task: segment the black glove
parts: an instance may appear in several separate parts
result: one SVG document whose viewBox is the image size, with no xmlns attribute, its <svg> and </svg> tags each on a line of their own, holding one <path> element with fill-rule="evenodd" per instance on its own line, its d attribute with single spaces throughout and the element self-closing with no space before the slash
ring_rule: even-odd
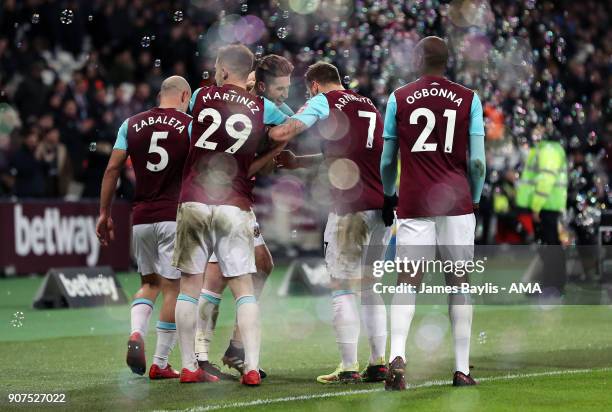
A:
<svg viewBox="0 0 612 412">
<path fill-rule="evenodd" d="M 392 226 L 395 218 L 394 212 L 394 208 L 396 207 L 398 202 L 398 198 L 396 194 L 390 196 L 384 195 L 384 201 L 382 211 L 382 218 L 384 223 L 386 227 Z"/>
</svg>

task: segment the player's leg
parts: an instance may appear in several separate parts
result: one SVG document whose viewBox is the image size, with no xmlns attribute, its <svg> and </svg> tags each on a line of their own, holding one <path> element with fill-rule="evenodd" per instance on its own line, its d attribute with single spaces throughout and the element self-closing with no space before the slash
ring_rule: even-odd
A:
<svg viewBox="0 0 612 412">
<path fill-rule="evenodd" d="M 393 296 L 390 308 L 391 343 L 390 347 L 389 368 L 385 384 L 385 390 L 405 390 L 405 383 L 406 343 L 412 321 L 416 308 L 416 293 L 398 293 Z M 412 261 L 412 260 L 429 259 L 435 257 L 435 221 L 430 218 L 418 218 L 414 219 L 397 219 L 396 259 Z M 402 273 L 398 274 L 397 285 L 404 284 L 418 288 L 421 282 L 423 273 Z"/>
<path fill-rule="evenodd" d="M 222 372 L 218 367 L 209 361 L 209 349 L 216 325 L 222 294 L 227 284 L 227 280 L 222 275 L 216 256 L 213 254 L 209 260 L 204 277 L 204 283 L 200 293 L 198 304 L 198 317 L 196 325 L 196 337 L 195 348 L 196 356 L 199 367 L 208 373 L 218 377 L 220 379 L 226 380 L 233 379 L 233 376 Z"/>
<path fill-rule="evenodd" d="M 465 294 L 450 294 L 448 298 L 449 306 L 449 314 L 454 345 L 455 361 L 455 371 L 453 382 L 455 386 L 473 385 L 477 383 L 470 377 L 469 362 L 470 340 L 473 311 L 470 296 Z M 436 222 L 437 238 L 440 248 L 441 258 L 457 261 L 473 260 L 473 252 L 475 225 L 475 218 L 473 214 L 466 215 L 438 217 Z M 446 275 L 446 284 L 451 285 L 457 285 L 468 282 L 467 275 L 461 276 L 453 273 Z"/>
<path fill-rule="evenodd" d="M 141 287 L 134 296 L 131 307 L 130 316 L 131 330 L 128 342 L 128 349 L 126 358 L 126 362 L 133 372 L 142 376 L 146 371 L 146 360 L 144 340 L 148 331 L 148 327 L 153 309 L 154 303 L 160 291 L 159 281 L 160 277 L 155 272 L 141 277 Z"/>
<path fill-rule="evenodd" d="M 261 340 L 261 329 L 260 322 L 259 307 L 255 297 L 252 279 L 252 275 L 247 274 L 238 276 L 230 278 L 228 283 L 236 302 L 236 314 L 238 326 L 240 328 L 244 347 L 244 373 L 241 380 L 242 384 L 253 385 L 257 385 L 260 383 L 259 364 L 259 360 Z"/>
<path fill-rule="evenodd" d="M 155 301 L 160 291 L 160 277 L 156 266 L 157 256 L 157 248 L 153 225 L 144 224 L 133 226 L 133 247 L 139 273 L 141 273 L 141 287 L 134 296 L 131 307 L 130 316 L 131 330 L 128 342 L 128 348 L 126 362 L 133 372 L 142 375 L 146 372 L 146 361 L 144 343 Z"/>
<path fill-rule="evenodd" d="M 168 359 L 171 352 L 176 344 L 177 338 L 175 319 L 175 308 L 180 286 L 180 272 L 171 266 L 172 255 L 174 250 L 174 245 L 176 230 L 176 222 L 161 222 L 154 225 L 157 234 L 158 256 L 158 264 L 160 271 L 160 283 L 163 300 L 157 325 L 157 337 L 156 348 L 153 360 L 153 364 L 149 372 L 150 379 L 156 379 L 179 378 L 179 373 L 172 368 L 168 363 Z"/>
<path fill-rule="evenodd" d="M 238 326 L 240 330 L 245 353 L 245 367 L 241 382 L 246 385 L 260 385 L 261 379 L 258 368 L 261 337 L 259 313 L 259 308 L 256 301 L 252 278 L 252 274 L 256 272 L 254 252 L 253 229 L 255 223 L 253 214 L 249 211 L 243 211 L 235 206 L 216 206 L 212 225 L 215 239 L 215 251 L 223 275 L 228 278 L 228 284 L 236 301 L 236 314 Z"/>
<path fill-rule="evenodd" d="M 357 356 L 358 340 L 360 331 L 359 302 L 355 292 L 358 288 L 358 281 L 360 273 L 360 260 L 363 246 L 361 237 L 367 233 L 367 225 L 360 214 L 352 214 L 345 216 L 340 216 L 330 212 L 324 234 L 326 267 L 332 279 L 332 300 L 333 316 L 332 323 L 341 360 L 340 364 L 336 370 L 329 374 L 318 376 L 316 381 L 324 384 L 357 382 L 361 381 Z M 357 257 L 355 266 L 355 260 L 349 257 Z"/>
<path fill-rule="evenodd" d="M 177 215 L 177 224 L 176 239 L 172 265 L 181 270 L 180 289 L 175 308 L 175 316 L 179 345 L 181 350 L 182 366 L 180 379 L 182 383 L 217 381 L 218 378 L 208 374 L 197 365 L 195 353 L 195 337 L 198 301 L 203 283 L 203 273 L 212 249 L 212 240 L 207 229 L 211 220 L 212 211 L 210 206 L 189 202 L 180 205 Z"/>
<path fill-rule="evenodd" d="M 155 352 L 152 365 L 148 375 L 152 379 L 157 379 L 178 378 L 179 374 L 168 362 L 169 355 L 175 346 L 177 341 L 177 336 L 175 318 L 175 307 L 179 293 L 180 279 L 168 279 L 161 276 L 161 289 L 163 300 L 162 306 L 157 324 L 157 339 Z"/>
<path fill-rule="evenodd" d="M 267 279 L 274 267 L 271 254 L 265 243 L 262 235 L 259 229 L 259 225 L 255 222 L 254 233 L 255 259 L 257 272 L 253 275 L 254 293 L 257 300 L 259 300 Z M 243 370 L 244 356 L 244 349 L 240 332 L 237 322 L 235 322 L 233 334 L 223 357 L 223 363 L 238 370 L 241 374 Z M 268 375 L 261 369 L 259 370 L 262 379 Z"/>
<path fill-rule="evenodd" d="M 361 309 L 362 321 L 367 332 L 370 349 L 370 356 L 368 365 L 361 374 L 363 380 L 367 382 L 376 382 L 384 380 L 387 372 L 386 360 L 387 326 L 387 309 L 381 294 L 374 292 L 374 284 L 381 281 L 373 276 L 373 265 L 375 260 L 385 260 L 387 246 L 390 241 L 392 228 L 384 226 L 381 211 L 366 211 L 371 234 L 367 249 L 364 252 L 361 283 Z"/>
</svg>

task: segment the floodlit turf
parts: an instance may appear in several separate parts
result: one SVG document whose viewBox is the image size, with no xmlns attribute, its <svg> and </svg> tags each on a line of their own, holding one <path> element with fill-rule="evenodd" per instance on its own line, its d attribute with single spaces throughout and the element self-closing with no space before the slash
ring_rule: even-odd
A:
<svg viewBox="0 0 612 412">
<path fill-rule="evenodd" d="M 0 409 L 49 408 L 83 410 L 135 410 L 233 407 L 240 410 L 391 411 L 401 410 L 420 411 L 591 411 L 610 410 L 612 403 L 612 309 L 608 306 L 574 306 L 541 308 L 522 306 L 477 306 L 474 315 L 472 350 L 473 376 L 484 379 L 477 388 L 453 388 L 443 381 L 450 381 L 453 366 L 446 306 L 424 306 L 417 309 L 409 341 L 408 380 L 415 387 L 403 393 L 386 393 L 376 384 L 326 386 L 315 383 L 315 376 L 333 370 L 339 361 L 330 324 L 331 314 L 330 299 L 306 297 L 278 298 L 275 293 L 284 270 L 276 270 L 262 300 L 263 328 L 262 365 L 270 375 L 259 388 L 243 388 L 236 382 L 209 384 L 179 385 L 177 381 L 152 382 L 131 374 L 123 362 L 129 327 L 129 307 L 39 311 L 31 309 L 32 298 L 42 279 L 38 278 L 0 280 L 0 352 L 1 356 Z M 233 300 L 226 294 L 223 298 L 217 332 L 212 348 L 212 360 L 219 360 L 231 332 L 234 314 Z M 7 393 L 66 393 L 67 404 L 58 405 L 9 405 Z M 138 275 L 119 275 L 121 282 L 130 295 L 138 288 Z M 147 342 L 147 361 L 151 361 L 155 334 L 153 318 Z M 13 326 L 14 313 L 24 313 L 23 326 Z M 366 362 L 367 346 L 364 340 L 360 347 L 360 361 Z M 171 363 L 180 369 L 178 349 L 171 355 Z M 576 373 L 561 373 L 565 370 L 581 370 Z"/>
</svg>

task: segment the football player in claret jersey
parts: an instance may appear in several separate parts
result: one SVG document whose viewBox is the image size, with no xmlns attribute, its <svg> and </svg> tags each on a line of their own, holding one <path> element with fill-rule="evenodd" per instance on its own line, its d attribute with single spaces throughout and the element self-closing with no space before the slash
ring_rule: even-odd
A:
<svg viewBox="0 0 612 412">
<path fill-rule="evenodd" d="M 386 309 L 381 296 L 373 292 L 371 265 L 373 259 L 383 259 L 384 247 L 389 241 L 390 231 L 382 221 L 383 191 L 380 175 L 380 160 L 383 143 L 382 134 L 383 124 L 382 117 L 370 99 L 343 87 L 336 67 L 328 63 L 320 62 L 309 67 L 305 76 L 308 89 L 312 97 L 285 125 L 277 126 L 270 131 L 270 137 L 285 138 L 312 126 L 319 120 L 318 128 L 324 136 L 322 148 L 322 154 L 296 157 L 289 151 L 282 152 L 277 159 L 280 167 L 295 168 L 326 162 L 329 172 L 332 203 L 324 235 L 326 265 L 332 279 L 333 297 L 333 325 L 342 362 L 334 372 L 317 377 L 317 381 L 324 384 L 370 381 L 382 381 L 386 375 L 385 356 L 387 329 Z M 360 309 L 370 342 L 370 356 L 368 365 L 360 376 L 357 355 L 357 345 L 360 332 Z M 361 302 L 356 295 L 361 291 Z"/>
<path fill-rule="evenodd" d="M 285 114 L 292 116 L 293 112 L 284 102 L 287 98 L 290 85 L 290 77 L 294 67 L 286 58 L 272 54 L 264 57 L 258 62 L 255 70 L 250 73 L 248 83 L 252 83 L 250 92 L 255 95 L 262 96 L 273 102 Z M 232 379 L 230 375 L 222 373 L 208 358 L 208 349 L 212 337 L 213 329 L 201 330 L 204 324 L 211 325 L 214 329 L 215 322 L 211 322 L 206 318 L 216 319 L 220 300 L 207 303 L 212 306 L 211 310 L 202 311 L 197 323 L 196 340 L 196 354 L 200 367 L 210 373 L 223 379 Z M 253 275 L 253 282 L 255 297 L 259 299 L 267 279 L 273 268 L 273 262 L 271 254 L 256 221 L 253 229 L 255 252 L 255 259 L 257 272 Z M 235 322 L 233 334 L 221 361 L 228 366 L 234 368 L 242 374 L 244 370 L 244 351 L 239 326 Z M 213 254 L 206 269 L 205 276 L 207 287 L 213 290 L 224 290 L 227 282 L 220 271 L 217 259 Z M 259 170 L 262 164 L 266 170 L 274 169 L 274 157 L 282 147 L 278 146 L 258 155 L 253 164 L 255 170 Z M 255 177 L 249 176 L 251 185 L 255 183 Z M 265 372 L 260 368 L 260 374 L 262 378 L 266 377 Z"/>
<path fill-rule="evenodd" d="M 141 287 L 135 296 L 131 309 L 131 333 L 128 343 L 127 363 L 134 373 L 142 375 L 146 369 L 144 342 L 155 300 L 161 291 L 164 296 L 157 329 L 157 345 L 149 375 L 151 379 L 178 378 L 179 374 L 167 362 L 169 354 L 176 342 L 175 305 L 179 290 L 180 273 L 171 264 L 176 228 L 176 213 L 180 191 L 183 166 L 189 150 L 188 129 L 192 119 L 185 112 L 188 106 L 191 90 L 185 79 L 179 76 L 171 76 L 162 83 L 159 95 L 159 106 L 131 117 L 124 121 L 119 130 L 116 142 L 103 179 L 100 198 L 100 214 L 96 229 L 98 237 L 103 245 L 114 239 L 111 205 L 119 174 L 128 156 L 131 158 L 136 178 L 136 185 L 133 206 L 133 248 L 141 278 Z"/>
<path fill-rule="evenodd" d="M 180 291 L 176 307 L 177 328 L 182 359 L 181 382 L 207 382 L 208 373 L 198 366 L 195 353 L 195 335 L 198 312 L 212 311 L 211 305 L 219 301 L 221 289 L 210 290 L 203 281 L 207 262 L 214 251 L 221 270 L 236 300 L 237 321 L 245 351 L 245 366 L 241 381 L 245 385 L 260 385 L 261 379 L 258 369 L 260 342 L 259 308 L 255 298 L 252 276 L 256 271 L 255 265 L 253 231 L 255 219 L 251 210 L 252 198 L 250 179 L 254 158 L 265 132 L 265 124 L 281 124 L 287 117 L 269 100 L 250 94 L 246 89 L 246 82 L 255 58 L 245 45 L 236 44 L 220 48 L 217 58 L 215 78 L 217 85 L 199 89 L 193 98 L 192 112 L 194 119 L 190 132 L 191 140 L 189 152 L 184 170 L 177 220 L 177 237 L 173 263 L 182 272 Z M 213 326 L 204 324 L 201 329 L 205 331 Z"/>
<path fill-rule="evenodd" d="M 401 152 L 401 168 L 397 214 L 397 259 L 434 259 L 437 245 L 442 260 L 467 261 L 473 259 L 475 223 L 474 211 L 479 203 L 485 175 L 484 131 L 482 105 L 476 93 L 444 77 L 448 56 L 447 44 L 439 37 L 425 37 L 415 46 L 414 57 L 415 67 L 421 76 L 415 81 L 397 89 L 389 97 L 385 116 L 383 153 L 381 161 L 381 173 L 385 195 L 384 219 L 390 224 L 393 217 L 393 201 L 397 171 L 397 152 Z M 411 321 L 415 311 L 415 294 L 395 294 L 391 308 L 391 338 L 389 370 L 385 384 L 386 390 L 405 390 L 404 370 L 406 361 L 405 347 Z M 469 295 L 453 294 L 449 296 L 449 312 L 454 343 L 455 371 L 453 382 L 455 386 L 475 385 L 469 370 L 469 351 L 472 316 L 472 308 Z M 420 284 L 423 273 L 413 274 L 402 273 L 398 277 L 398 283 Z M 447 272 L 446 283 L 452 285 L 467 282 L 466 278 Z"/>
</svg>

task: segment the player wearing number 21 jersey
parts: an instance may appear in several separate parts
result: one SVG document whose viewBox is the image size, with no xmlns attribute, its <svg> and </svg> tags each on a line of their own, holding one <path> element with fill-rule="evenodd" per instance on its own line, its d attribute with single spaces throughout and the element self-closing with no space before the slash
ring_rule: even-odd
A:
<svg viewBox="0 0 612 412">
<path fill-rule="evenodd" d="M 209 380 L 204 371 L 198 367 L 195 352 L 195 327 L 197 319 L 198 306 L 203 307 L 206 299 L 217 299 L 221 297 L 210 293 L 202 293 L 203 275 L 210 257 L 213 252 L 236 300 L 237 321 L 243 340 L 245 355 L 245 367 L 241 382 L 246 385 L 259 385 L 261 380 L 258 370 L 260 338 L 258 306 L 254 294 L 251 275 L 256 272 L 253 230 L 255 219 L 251 209 L 252 199 L 250 179 L 250 169 L 265 132 L 265 124 L 280 124 L 287 118 L 270 100 L 250 94 L 246 89 L 246 82 L 255 58 L 245 45 L 230 45 L 220 49 L 216 61 L 215 86 L 203 87 L 195 92 L 190 103 L 193 119 L 190 135 L 190 148 L 184 170 L 177 221 L 177 244 L 172 264 L 182 272 L 181 289 L 176 308 L 177 326 L 182 358 L 181 382 L 201 382 Z M 199 325 L 204 332 L 213 325 Z"/>
<path fill-rule="evenodd" d="M 331 196 L 331 206 L 324 235 L 326 267 L 332 279 L 334 317 L 333 324 L 341 357 L 341 364 L 334 372 L 317 377 L 317 381 L 325 385 L 346 382 L 361 382 L 357 353 L 360 320 L 357 308 L 362 304 L 363 320 L 368 332 L 371 352 L 368 366 L 362 375 L 365 381 L 376 381 L 384 377 L 385 370 L 386 324 L 386 309 L 380 295 L 373 294 L 370 287 L 372 276 L 367 272 L 373 260 L 381 259 L 390 235 L 390 229 L 385 226 L 382 219 L 383 193 L 379 167 L 383 144 L 382 133 L 382 117 L 370 99 L 343 87 L 336 67 L 328 63 L 320 62 L 309 67 L 306 73 L 306 81 L 311 98 L 291 119 L 287 124 L 271 129 L 270 136 L 296 133 L 317 123 L 317 129 L 323 136 L 322 154 L 296 157 L 286 152 L 281 153 L 277 161 L 283 167 L 293 168 L 325 161 L 329 177 Z"/>
<path fill-rule="evenodd" d="M 383 155 L 381 161 L 381 172 L 386 200 L 395 195 L 398 149 L 401 157 L 401 168 L 397 214 L 397 258 L 410 260 L 435 259 L 438 245 L 441 260 L 468 261 L 473 259 L 475 220 L 473 211 L 479 203 L 485 174 L 484 132 L 482 106 L 478 97 L 472 90 L 444 78 L 448 57 L 448 49 L 445 41 L 437 37 L 426 37 L 415 46 L 414 55 L 415 70 L 422 76 L 415 81 L 397 89 L 389 96 L 385 118 Z M 405 346 L 409 328 L 414 312 L 415 294 L 396 294 L 392 300 L 390 364 L 385 389 L 404 390 Z M 453 383 L 458 386 L 475 384 L 469 372 L 469 350 L 472 309 L 468 296 L 452 293 L 449 297 L 449 311 L 455 347 L 455 372 Z M 423 273 L 399 273 L 398 283 L 409 283 L 418 288 Z M 463 274 L 448 272 L 446 276 L 447 284 L 456 285 L 469 281 Z M 393 214 L 392 208 L 387 206 L 383 211 L 384 215 Z"/>
</svg>

